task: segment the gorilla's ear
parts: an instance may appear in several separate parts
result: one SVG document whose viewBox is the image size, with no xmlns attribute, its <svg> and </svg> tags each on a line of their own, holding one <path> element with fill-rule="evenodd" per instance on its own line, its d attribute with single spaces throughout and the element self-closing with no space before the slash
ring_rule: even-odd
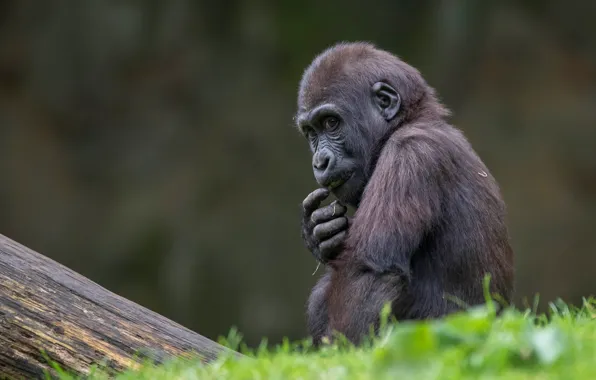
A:
<svg viewBox="0 0 596 380">
<path fill-rule="evenodd" d="M 384 82 L 377 82 L 372 87 L 372 91 L 373 99 L 378 108 L 381 115 L 386 121 L 390 121 L 396 116 L 400 109 L 401 103 L 401 99 L 395 88 Z"/>
</svg>

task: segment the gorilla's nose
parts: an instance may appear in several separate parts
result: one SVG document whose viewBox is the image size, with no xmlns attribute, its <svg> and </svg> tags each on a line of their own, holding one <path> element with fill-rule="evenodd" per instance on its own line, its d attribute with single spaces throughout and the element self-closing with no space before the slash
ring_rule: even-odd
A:
<svg viewBox="0 0 596 380">
<path fill-rule="evenodd" d="M 333 157 L 331 152 L 327 149 L 322 149 L 324 150 L 317 151 L 313 157 L 313 166 L 315 170 L 321 172 L 325 172 L 329 167 L 331 163 Z"/>
</svg>

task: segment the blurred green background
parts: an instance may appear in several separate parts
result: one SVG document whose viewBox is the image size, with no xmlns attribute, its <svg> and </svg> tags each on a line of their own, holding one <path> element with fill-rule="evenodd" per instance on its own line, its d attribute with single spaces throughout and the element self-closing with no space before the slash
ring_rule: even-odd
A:
<svg viewBox="0 0 596 380">
<path fill-rule="evenodd" d="M 265 336 L 277 343 L 284 335 L 297 340 L 305 335 L 304 304 L 318 275 L 312 276 L 316 263 L 302 245 L 299 228 L 302 199 L 315 188 L 307 144 L 292 127 L 296 89 L 303 69 L 320 50 L 340 40 L 368 40 L 416 65 L 454 113 L 453 123 L 463 130 L 500 183 L 509 211 L 509 224 L 516 256 L 518 304 L 540 292 L 542 305 L 558 296 L 572 303 L 594 293 L 596 281 L 596 2 L 587 0 L 553 1 L 404 0 L 400 1 L 240 1 L 230 0 L 110 1 L 50 1 L 0 0 L 0 233 L 49 256 L 119 294 L 152 309 L 212 339 L 237 326 L 252 345 Z"/>
</svg>

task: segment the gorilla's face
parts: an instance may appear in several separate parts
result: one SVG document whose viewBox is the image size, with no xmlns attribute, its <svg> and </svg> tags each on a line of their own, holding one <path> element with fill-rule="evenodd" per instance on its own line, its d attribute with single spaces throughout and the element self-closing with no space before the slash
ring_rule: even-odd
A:
<svg viewBox="0 0 596 380">
<path fill-rule="evenodd" d="M 369 178 L 374 169 L 374 165 L 384 138 L 390 130 L 390 121 L 396 116 L 400 106 L 400 98 L 396 90 L 385 82 L 379 82 L 365 89 L 359 89 L 348 83 L 325 87 L 320 96 L 313 96 L 318 89 L 306 88 L 301 90 L 312 95 L 302 97 L 302 99 L 320 99 L 319 101 L 299 102 L 299 111 L 296 117 L 297 126 L 307 139 L 312 153 L 312 165 L 315 178 L 320 186 L 329 188 L 341 202 L 357 207 Z"/>
</svg>

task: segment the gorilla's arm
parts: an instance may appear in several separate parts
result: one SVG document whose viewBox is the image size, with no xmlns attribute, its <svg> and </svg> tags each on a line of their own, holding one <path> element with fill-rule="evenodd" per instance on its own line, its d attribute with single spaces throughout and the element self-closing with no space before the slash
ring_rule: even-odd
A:
<svg viewBox="0 0 596 380">
<path fill-rule="evenodd" d="M 307 325 L 308 331 L 313 340 L 314 345 L 320 344 L 323 337 L 330 334 L 329 327 L 329 321 L 327 295 L 331 280 L 332 272 L 329 268 L 326 268 L 326 272 L 322 276 L 312 290 L 307 303 L 307 314 L 308 318 Z"/>
<path fill-rule="evenodd" d="M 451 168 L 444 171 L 446 165 L 450 165 L 449 155 L 429 130 L 409 127 L 404 133 L 397 132 L 389 139 L 381 152 L 374 172 L 366 188 L 360 205 L 355 215 L 349 235 L 349 245 L 354 251 L 355 259 L 370 270 L 380 274 L 397 274 L 408 277 L 411 256 L 423 242 L 425 235 L 441 217 L 441 204 L 447 180 L 442 173 L 449 173 Z"/>
</svg>

